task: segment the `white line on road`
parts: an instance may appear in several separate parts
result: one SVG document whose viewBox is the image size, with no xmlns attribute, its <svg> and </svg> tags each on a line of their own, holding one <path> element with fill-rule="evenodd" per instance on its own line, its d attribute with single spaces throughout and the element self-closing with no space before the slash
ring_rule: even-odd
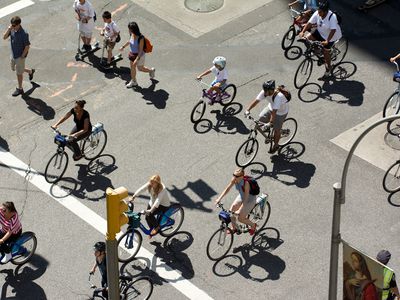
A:
<svg viewBox="0 0 400 300">
<path fill-rule="evenodd" d="M 2 18 L 17 11 L 34 4 L 34 2 L 30 0 L 21 0 L 0 9 L 0 18 Z"/>
<path fill-rule="evenodd" d="M 9 152 L 0 147 L 0 162 L 7 166 L 35 186 L 83 220 L 104 235 L 106 234 L 107 224 L 106 220 L 91 210 L 74 197 L 69 195 L 62 198 L 58 198 L 52 195 L 56 195 L 66 193 L 61 188 L 56 185 L 52 185 L 46 182 L 44 177 Z M 164 279 L 180 292 L 190 299 L 212 300 L 212 298 L 205 292 L 198 288 L 182 276 L 178 271 L 174 270 L 160 260 L 162 259 L 155 256 L 149 251 L 142 246 L 138 254 L 140 256 L 148 259 L 152 263 L 151 267 L 158 275 Z"/>
</svg>

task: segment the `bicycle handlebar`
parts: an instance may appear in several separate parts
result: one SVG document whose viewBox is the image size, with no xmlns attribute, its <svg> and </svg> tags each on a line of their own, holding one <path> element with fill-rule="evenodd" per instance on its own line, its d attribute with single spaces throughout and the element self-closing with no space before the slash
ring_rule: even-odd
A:
<svg viewBox="0 0 400 300">
<path fill-rule="evenodd" d="M 217 205 L 217 207 L 221 208 L 221 210 L 222 210 L 229 213 L 234 215 L 238 215 L 238 214 L 230 210 L 225 209 L 222 203 L 219 202 Z"/>
<path fill-rule="evenodd" d="M 210 84 L 208 84 L 201 79 L 197 79 L 195 80 L 201 84 L 206 85 L 204 86 L 210 87 Z"/>
<path fill-rule="evenodd" d="M 50 127 L 53 131 L 54 133 L 62 135 L 61 134 L 61 133 L 58 128 L 55 128 L 51 126 Z"/>
<path fill-rule="evenodd" d="M 399 66 L 397 62 L 395 61 L 391 62 L 396 65 L 397 71 L 400 71 L 399 68 Z"/>
</svg>

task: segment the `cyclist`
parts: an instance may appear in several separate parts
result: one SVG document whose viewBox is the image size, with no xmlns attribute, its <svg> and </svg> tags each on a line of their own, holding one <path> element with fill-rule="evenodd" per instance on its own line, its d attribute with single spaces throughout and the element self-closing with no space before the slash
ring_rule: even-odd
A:
<svg viewBox="0 0 400 300">
<path fill-rule="evenodd" d="M 90 116 L 88 112 L 84 110 L 84 106 L 87 102 L 84 100 L 77 100 L 73 109 L 66 113 L 64 117 L 63 117 L 56 123 L 51 127 L 55 129 L 66 120 L 72 116 L 74 117 L 75 126 L 70 133 L 68 137 L 69 137 L 68 144 L 72 149 L 74 153 L 73 159 L 76 161 L 82 158 L 83 156 L 81 152 L 80 148 L 77 142 L 87 137 L 91 134 L 92 130 L 92 126 L 90 120 Z"/>
<path fill-rule="evenodd" d="M 263 109 L 259 116 L 259 121 L 266 123 L 263 129 L 265 130 L 273 126 L 274 130 L 274 135 L 273 139 L 274 144 L 269 153 L 275 153 L 279 148 L 279 142 L 281 135 L 281 129 L 289 110 L 288 100 L 288 94 L 285 95 L 284 93 L 288 93 L 283 88 L 283 86 L 275 87 L 275 80 L 270 80 L 263 83 L 262 88 L 263 88 L 254 100 L 250 104 L 246 110 L 245 115 L 249 114 L 251 109 L 257 105 L 261 101 L 268 101 L 268 106 Z"/>
<path fill-rule="evenodd" d="M 243 168 L 237 168 L 234 172 L 230 181 L 222 193 L 218 197 L 215 201 L 216 205 L 221 202 L 222 198 L 228 193 L 233 186 L 238 190 L 239 194 L 235 199 L 230 208 L 230 211 L 234 212 L 231 217 L 232 221 L 233 233 L 239 233 L 237 228 L 236 217 L 235 215 L 238 215 L 238 220 L 242 223 L 247 225 L 250 227 L 249 231 L 250 235 L 254 235 L 256 228 L 257 224 L 250 221 L 247 216 L 256 204 L 256 195 L 250 195 L 250 185 L 248 181 L 244 179 L 245 173 Z"/>
<path fill-rule="evenodd" d="M 383 279 L 382 300 L 391 300 L 398 299 L 400 298 L 400 294 L 397 286 L 395 278 L 395 274 L 390 270 L 386 268 L 385 268 L 383 273 L 384 277 Z M 376 258 L 378 261 L 386 266 L 391 258 L 391 253 L 387 250 L 383 250 L 379 251 Z"/>
<path fill-rule="evenodd" d="M 101 275 L 101 286 L 103 286 L 95 291 L 95 292 L 99 293 L 101 292 L 103 297 L 107 299 L 108 298 L 107 277 L 107 273 L 106 252 L 106 246 L 104 242 L 98 241 L 100 242 L 95 243 L 94 248 L 95 263 L 94 264 L 89 274 L 92 275 L 94 274 L 97 267 L 98 267 Z"/>
<path fill-rule="evenodd" d="M 319 2 L 318 9 L 311 17 L 306 25 L 299 34 L 300 37 L 304 37 L 305 32 L 309 30 L 314 24 L 317 28 L 314 32 L 309 34 L 306 38 L 313 41 L 315 40 L 320 41 L 324 48 L 324 55 L 326 71 L 323 78 L 330 76 L 332 71 L 330 50 L 334 43 L 342 37 L 342 34 L 340 26 L 338 23 L 337 17 L 329 8 L 329 4 L 327 1 Z"/>
<path fill-rule="evenodd" d="M 211 86 L 209 90 L 208 89 L 208 93 L 212 94 L 213 92 L 220 93 L 222 89 L 226 86 L 226 84 L 228 77 L 228 73 L 226 67 L 225 69 L 226 63 L 226 58 L 222 56 L 218 56 L 214 58 L 213 63 L 213 67 L 204 71 L 204 72 L 197 76 L 196 80 L 201 80 L 203 76 L 205 76 L 211 73 L 213 73 L 215 77 L 214 81 L 210 84 Z M 214 101 L 210 100 L 209 99 L 209 104 L 212 105 Z"/>
<path fill-rule="evenodd" d="M 399 59 L 400 59 L 400 53 L 399 53 L 395 56 L 390 58 L 390 62 L 394 62 Z"/>
<path fill-rule="evenodd" d="M 161 181 L 160 176 L 156 174 L 150 177 L 149 181 L 139 188 L 131 197 L 130 202 L 134 201 L 136 197 L 146 191 L 150 194 L 150 199 L 147 207 L 146 214 L 146 220 L 148 225 L 152 230 L 149 237 L 151 238 L 152 236 L 157 234 L 160 229 L 159 223 L 161 218 L 161 214 L 168 210 L 170 206 L 170 199 L 169 194 L 165 186 Z M 157 218 L 155 217 L 157 214 Z"/>
<path fill-rule="evenodd" d="M 0 262 L 4 264 L 11 260 L 12 256 L 11 251 L 12 244 L 21 236 L 22 230 L 22 226 L 17 212 L 13 202 L 7 202 L 9 201 L 3 203 L 0 209 L 0 251 L 3 256 Z"/>
<path fill-rule="evenodd" d="M 317 0 L 297 0 L 295 1 L 288 4 L 288 5 L 290 8 L 298 3 L 303 4 L 303 9 L 301 13 L 296 19 L 297 22 L 302 24 L 307 22 L 310 18 L 313 13 L 317 10 L 318 6 Z"/>
</svg>

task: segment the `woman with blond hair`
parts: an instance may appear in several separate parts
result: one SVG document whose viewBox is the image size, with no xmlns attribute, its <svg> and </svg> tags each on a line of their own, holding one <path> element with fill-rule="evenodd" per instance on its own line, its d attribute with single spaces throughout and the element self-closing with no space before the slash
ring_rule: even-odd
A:
<svg viewBox="0 0 400 300">
<path fill-rule="evenodd" d="M 161 180 L 160 176 L 156 174 L 150 177 L 149 181 L 137 190 L 131 198 L 130 201 L 133 202 L 136 197 L 141 194 L 147 190 L 150 196 L 150 200 L 147 207 L 146 214 L 146 220 L 149 226 L 152 230 L 150 236 L 157 234 L 160 228 L 159 223 L 160 218 L 160 214 L 168 210 L 170 204 L 170 200 L 168 192 Z M 156 219 L 155 217 L 158 213 L 158 218 Z"/>
</svg>

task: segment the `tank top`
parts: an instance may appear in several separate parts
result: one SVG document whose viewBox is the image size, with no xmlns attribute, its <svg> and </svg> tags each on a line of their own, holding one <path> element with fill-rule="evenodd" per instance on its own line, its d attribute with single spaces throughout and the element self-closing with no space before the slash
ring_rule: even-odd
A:
<svg viewBox="0 0 400 300">
<path fill-rule="evenodd" d="M 131 35 L 130 42 L 130 51 L 135 54 L 137 54 L 139 51 L 139 42 L 138 37 L 136 37 L 133 39 Z"/>
</svg>

